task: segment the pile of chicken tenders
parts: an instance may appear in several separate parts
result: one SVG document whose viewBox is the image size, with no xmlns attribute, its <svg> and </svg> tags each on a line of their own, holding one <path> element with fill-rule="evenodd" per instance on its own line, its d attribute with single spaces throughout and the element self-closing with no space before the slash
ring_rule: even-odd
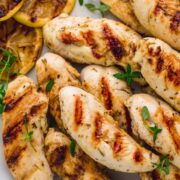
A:
<svg viewBox="0 0 180 180">
<path fill-rule="evenodd" d="M 19 76 L 9 84 L 4 100 L 5 108 L 3 115 L 3 142 L 5 159 L 9 169 L 15 180 L 52 180 L 55 172 L 63 180 L 106 180 L 110 179 L 106 173 L 106 169 L 111 169 L 119 172 L 138 173 L 142 180 L 180 180 L 180 54 L 180 0 L 133 0 L 129 1 L 107 0 L 101 0 L 110 7 L 112 12 L 123 21 L 123 23 L 105 18 L 95 19 L 84 17 L 74 17 L 63 14 L 48 22 L 43 28 L 43 36 L 45 44 L 51 52 L 48 52 L 39 58 L 35 66 L 38 86 L 30 78 L 23 75 Z M 79 73 L 69 62 L 85 64 Z M 47 111 L 53 116 L 57 125 L 49 127 L 51 119 L 47 119 Z M 135 91 L 132 84 L 138 84 L 141 90 Z M 124 7 L 126 11 L 119 11 L 118 7 Z M 28 135 L 24 141 L 23 137 L 26 133 Z"/>
</svg>

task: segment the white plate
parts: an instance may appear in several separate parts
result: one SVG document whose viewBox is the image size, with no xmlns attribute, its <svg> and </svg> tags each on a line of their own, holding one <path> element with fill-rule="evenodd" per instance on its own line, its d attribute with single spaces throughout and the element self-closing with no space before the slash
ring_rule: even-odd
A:
<svg viewBox="0 0 180 180">
<path fill-rule="evenodd" d="M 0 133 L 0 180 L 11 180 L 13 179 L 9 171 L 8 170 L 6 163 L 4 159 L 3 153 L 2 138 L 2 119 L 0 116 L 0 128 L 1 126 Z M 85 17 L 86 16 L 96 18 L 100 18 L 102 17 L 100 13 L 96 12 L 97 13 L 92 13 L 85 8 L 84 6 L 80 6 L 78 0 L 75 1 L 77 1 L 74 9 L 71 15 L 76 16 L 81 16 Z M 110 179 L 113 180 L 137 180 L 139 179 L 138 175 L 132 174 L 122 173 L 109 171 L 108 174 L 110 175 Z M 27 75 L 30 77 L 36 82 L 35 72 L 34 69 Z M 95 0 L 83 0 L 87 3 L 90 2 L 94 4 L 99 4 L 99 1 Z M 42 55 L 43 54 L 48 51 L 45 46 L 43 49 Z M 114 18 L 113 16 L 109 15 L 107 16 L 110 18 Z"/>
</svg>

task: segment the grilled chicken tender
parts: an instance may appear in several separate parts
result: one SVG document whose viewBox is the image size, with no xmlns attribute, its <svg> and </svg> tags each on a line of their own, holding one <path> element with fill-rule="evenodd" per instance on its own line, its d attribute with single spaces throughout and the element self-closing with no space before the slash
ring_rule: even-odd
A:
<svg viewBox="0 0 180 180">
<path fill-rule="evenodd" d="M 180 170 L 174 166 L 170 165 L 169 168 L 169 174 L 167 174 L 163 176 L 161 174 L 160 170 L 156 169 L 151 172 L 147 173 L 141 173 L 140 175 L 140 179 L 143 180 L 179 180 L 180 178 Z"/>
<path fill-rule="evenodd" d="M 63 133 L 53 130 L 55 129 L 50 129 L 45 139 L 45 149 L 47 158 L 50 165 L 53 171 L 65 180 L 70 180 L 74 179 L 83 180 L 107 180 L 108 178 L 104 175 L 103 175 L 101 171 L 95 162 L 88 157 L 76 144 L 75 148 L 75 154 L 74 158 L 70 153 L 70 146 L 71 142 L 70 138 L 63 134 Z"/>
<path fill-rule="evenodd" d="M 80 76 L 76 69 L 74 68 L 61 57 L 55 54 L 51 53 L 47 53 L 39 59 L 36 65 L 36 70 L 37 80 L 39 85 L 42 92 L 46 93 L 49 98 L 49 105 L 51 114 L 54 116 L 57 123 L 60 128 L 63 128 L 60 112 L 59 95 L 59 90 L 63 87 L 68 85 L 79 86 L 80 86 L 80 82 L 78 79 Z M 54 80 L 54 84 L 49 92 L 46 91 L 46 87 L 50 80 Z"/>
<path fill-rule="evenodd" d="M 121 23 L 112 20 L 104 19 L 94 19 L 81 17 L 59 16 L 51 21 L 45 25 L 43 30 L 44 34 L 45 42 L 49 48 L 63 57 L 75 62 L 79 63 L 92 64 L 107 65 L 117 64 L 126 67 L 129 63 L 134 70 L 139 70 L 139 65 L 132 60 L 138 47 L 141 39 L 139 35 L 129 28 Z"/>
<path fill-rule="evenodd" d="M 47 127 L 46 114 L 48 107 L 48 100 L 46 96 L 42 94 L 37 92 L 35 85 L 32 80 L 24 76 L 20 76 L 9 84 L 6 95 L 4 99 L 5 107 L 6 105 L 3 115 L 3 142 L 5 159 L 10 170 L 15 180 L 35 180 L 39 179 L 48 180 L 53 180 L 52 175 L 47 161 L 44 154 L 44 135 Z"/>
<path fill-rule="evenodd" d="M 153 38 L 147 38 L 142 41 L 140 50 L 137 52 L 136 56 L 137 60 L 141 65 L 141 72 L 143 76 L 146 81 L 154 91 L 166 101 L 173 106 L 176 110 L 180 111 L 180 54 L 165 43 L 163 41 Z"/>
<path fill-rule="evenodd" d="M 172 163 L 173 164 L 179 168 L 180 168 L 180 115 L 169 107 L 167 104 L 159 100 L 158 99 L 146 94 L 137 94 L 129 98 L 126 104 L 129 110 L 132 121 L 131 124 L 134 135 L 138 137 L 147 143 L 147 144 L 160 153 L 169 155 L 169 158 Z M 159 129 L 163 129 L 158 133 L 157 138 L 154 143 L 153 134 L 148 128 L 149 127 L 153 127 L 155 124 Z M 144 120 L 142 114 L 142 110 L 145 105 L 148 109 L 150 116 L 149 120 Z"/>
<path fill-rule="evenodd" d="M 127 25 L 131 27 L 133 29 L 142 34 L 149 34 L 147 30 L 140 24 L 137 18 L 134 13 L 132 6 L 130 2 L 130 0 L 101 0 L 101 2 L 102 2 L 110 7 L 110 11 L 116 16 L 123 22 Z"/>
<path fill-rule="evenodd" d="M 168 43 L 173 47 L 178 50 L 180 50 L 180 1 L 178 0 L 131 0 L 134 11 L 138 19 L 143 26 L 152 34 L 156 37 L 163 40 Z"/>
<path fill-rule="evenodd" d="M 77 87 L 68 86 L 61 89 L 60 92 L 60 97 L 61 115 L 63 123 L 67 131 L 71 136 L 75 140 L 85 153 L 89 155 L 93 159 L 99 163 L 109 168 L 117 171 L 128 172 L 144 172 L 153 170 L 152 162 L 158 162 L 159 158 L 151 152 L 143 148 L 139 145 L 123 130 L 119 128 L 117 124 L 104 107 L 94 96 Z M 68 105 L 71 104 L 71 106 Z"/>
<path fill-rule="evenodd" d="M 81 73 L 81 79 L 83 88 L 88 92 L 92 94 L 98 98 L 104 105 L 106 109 L 111 111 L 111 114 L 115 120 L 119 123 L 120 127 L 128 131 L 129 131 L 129 118 L 127 110 L 124 104 L 124 103 L 131 95 L 132 94 L 130 89 L 125 81 L 117 79 L 113 75 L 117 73 L 121 73 L 121 72 L 118 68 L 112 67 L 104 67 L 96 65 L 91 65 L 84 68 Z"/>
</svg>

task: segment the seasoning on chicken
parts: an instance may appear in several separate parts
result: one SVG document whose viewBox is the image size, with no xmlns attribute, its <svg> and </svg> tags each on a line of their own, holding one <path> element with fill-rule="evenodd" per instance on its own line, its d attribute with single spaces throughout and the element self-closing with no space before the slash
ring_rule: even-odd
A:
<svg viewBox="0 0 180 180">
<path fill-rule="evenodd" d="M 61 57 L 55 54 L 51 53 L 47 53 L 39 59 L 36 65 L 36 73 L 39 87 L 42 92 L 46 93 L 49 98 L 49 105 L 51 114 L 53 115 L 59 127 L 59 128 L 63 128 L 60 112 L 59 97 L 59 90 L 63 87 L 68 85 L 79 86 L 80 86 L 79 78 L 80 76 L 76 69 L 74 68 Z M 54 83 L 50 90 L 48 92 L 46 88 L 49 82 L 50 82 L 53 81 Z"/>
<path fill-rule="evenodd" d="M 86 92 L 81 89 L 76 87 L 69 86 L 61 89 L 60 92 L 60 98 L 61 114 L 62 120 L 66 130 L 82 149 L 86 153 L 93 159 L 99 163 L 109 168 L 117 171 L 128 172 L 143 172 L 152 171 L 154 168 L 152 163 L 158 163 L 159 159 L 156 155 L 137 144 L 126 132 L 118 127 L 118 125 L 103 106 L 94 96 Z M 71 106 L 68 105 L 71 104 Z"/>
<path fill-rule="evenodd" d="M 47 161 L 45 157 L 44 150 L 44 134 L 46 131 L 47 125 L 46 116 L 48 105 L 48 100 L 46 96 L 42 94 L 37 92 L 35 85 L 32 80 L 24 76 L 20 76 L 9 84 L 5 98 L 4 97 L 5 109 L 3 115 L 3 142 L 5 159 L 9 169 L 15 179 L 20 180 L 24 179 L 29 180 L 35 179 L 52 180 L 52 175 Z"/>
<path fill-rule="evenodd" d="M 176 49 L 180 51 L 180 1 L 178 0 L 131 0 L 132 2 L 132 6 L 134 10 L 134 12 L 140 23 L 152 34 L 156 37 L 166 42 Z"/>
<path fill-rule="evenodd" d="M 131 124 L 132 130 L 135 136 L 146 142 L 147 144 L 160 153 L 168 156 L 171 163 L 180 168 L 180 115 L 172 109 L 172 108 L 162 101 L 147 94 L 138 94 L 131 96 L 128 100 L 126 104 L 129 110 L 131 118 Z"/>
<path fill-rule="evenodd" d="M 129 26 L 136 31 L 142 34 L 149 34 L 149 32 L 141 25 L 136 16 L 134 13 L 130 0 L 101 0 L 101 2 L 109 6 L 110 7 L 110 11 L 116 16 L 124 23 Z"/>
<path fill-rule="evenodd" d="M 71 152 L 73 147 L 71 146 L 72 142 L 69 137 L 68 137 L 62 133 L 53 129 L 49 129 L 48 133 L 45 139 L 45 148 L 46 156 L 51 167 L 53 171 L 57 174 L 62 178 L 68 180 L 76 179 L 81 180 L 108 180 L 108 179 L 102 172 L 95 162 L 91 159 L 81 150 L 77 144 L 75 144 L 75 147 L 74 154 L 71 154 Z"/>
<path fill-rule="evenodd" d="M 134 70 L 139 70 L 140 66 L 132 60 L 139 46 L 140 41 L 141 37 L 135 32 L 128 27 L 119 22 L 107 19 L 94 19 L 90 18 L 78 17 L 59 16 L 51 21 L 45 25 L 43 30 L 44 34 L 45 42 L 49 48 L 58 54 L 65 58 L 78 63 L 89 64 L 109 65 L 116 64 L 126 67 L 129 63 Z"/>
<path fill-rule="evenodd" d="M 81 78 L 83 89 L 97 97 L 103 104 L 107 110 L 109 110 L 113 118 L 119 123 L 120 127 L 128 131 L 129 133 L 130 129 L 129 127 L 130 121 L 130 120 L 128 112 L 124 104 L 124 103 L 131 95 L 132 94 L 130 89 L 125 81 L 116 79 L 113 75 L 121 72 L 118 68 L 112 67 L 104 67 L 96 65 L 91 65 L 84 68 L 81 73 Z"/>
<path fill-rule="evenodd" d="M 144 78 L 146 81 L 154 91 L 166 101 L 170 104 L 178 111 L 180 111 L 180 53 L 172 49 L 172 48 L 162 41 L 154 38 L 145 38 L 141 43 L 141 47 L 136 55 L 137 62 L 138 60 L 141 65 L 141 73 Z"/>
</svg>

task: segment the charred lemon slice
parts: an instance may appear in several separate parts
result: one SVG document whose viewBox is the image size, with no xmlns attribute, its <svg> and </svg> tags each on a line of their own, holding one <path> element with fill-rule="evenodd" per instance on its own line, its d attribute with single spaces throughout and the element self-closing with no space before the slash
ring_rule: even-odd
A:
<svg viewBox="0 0 180 180">
<path fill-rule="evenodd" d="M 14 15 L 22 6 L 24 2 L 24 0 L 0 0 L 0 21 L 4 21 L 8 19 Z"/>
<path fill-rule="evenodd" d="M 0 48 L 8 49 L 11 52 L 17 57 L 17 59 L 13 66 L 13 68 L 11 74 L 12 76 L 17 74 L 18 73 L 22 74 L 26 74 L 33 66 L 35 63 L 42 48 L 43 41 L 42 40 L 42 33 L 41 29 L 37 28 L 31 28 L 18 23 L 13 19 L 9 19 L 9 20 L 1 22 L 0 23 L 1 30 L 0 31 Z M 0 54 L 0 61 L 3 59 L 2 54 Z"/>
<path fill-rule="evenodd" d="M 74 6 L 75 2 L 75 0 L 33 0 L 26 0 L 24 4 L 20 10 L 14 16 L 15 19 L 19 22 L 25 25 L 32 27 L 40 27 L 42 26 L 53 18 L 57 16 L 62 13 L 70 13 Z"/>
</svg>

